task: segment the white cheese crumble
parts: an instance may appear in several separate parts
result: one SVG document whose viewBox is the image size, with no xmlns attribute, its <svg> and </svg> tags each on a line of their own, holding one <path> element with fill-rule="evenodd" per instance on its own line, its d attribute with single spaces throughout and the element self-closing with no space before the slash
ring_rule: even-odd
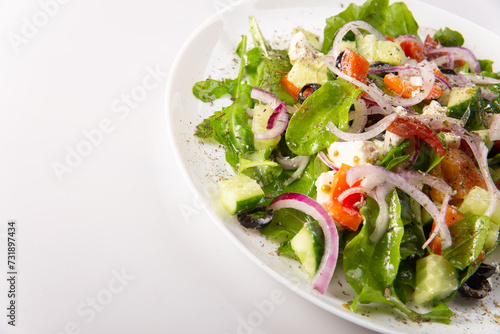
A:
<svg viewBox="0 0 500 334">
<path fill-rule="evenodd" d="M 327 150 L 329 158 L 336 167 L 340 168 L 343 163 L 350 166 L 355 166 L 365 164 L 373 164 L 377 161 L 378 153 L 379 152 L 377 147 L 372 141 L 352 141 L 348 142 L 335 142 L 329 146 Z"/>
</svg>

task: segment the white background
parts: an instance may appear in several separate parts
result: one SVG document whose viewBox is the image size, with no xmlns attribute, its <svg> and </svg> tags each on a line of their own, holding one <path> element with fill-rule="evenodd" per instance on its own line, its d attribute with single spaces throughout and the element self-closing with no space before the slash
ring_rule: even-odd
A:
<svg viewBox="0 0 500 334">
<path fill-rule="evenodd" d="M 0 0 L 0 269 L 5 274 L 7 221 L 17 221 L 17 312 L 16 327 L 7 326 L 7 285 L 3 273 L 0 277 L 0 333 L 284 333 L 327 332 L 372 333 L 326 312 L 282 286 L 243 255 L 210 220 L 188 188 L 173 157 L 173 150 L 167 139 L 164 105 L 165 84 L 174 58 L 184 41 L 202 21 L 213 15 L 224 1 L 198 0 L 171 1 L 163 0 L 120 1 L 100 0 L 74 0 L 47 8 L 51 15 L 45 22 L 41 3 L 56 3 L 46 0 Z M 500 34 L 500 3 L 496 0 L 423 0 L 464 17 Z M 130 99 L 131 93 L 146 92 L 140 99 Z M 68 163 L 72 166 L 58 172 L 53 168 Z M 86 156 L 74 157 L 77 149 Z M 39 27 L 29 25 L 37 21 Z"/>
</svg>

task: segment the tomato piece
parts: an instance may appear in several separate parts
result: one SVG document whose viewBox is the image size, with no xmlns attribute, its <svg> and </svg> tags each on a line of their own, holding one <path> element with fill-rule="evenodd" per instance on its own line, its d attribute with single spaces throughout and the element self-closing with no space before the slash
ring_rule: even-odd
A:
<svg viewBox="0 0 500 334">
<path fill-rule="evenodd" d="M 346 228 L 354 231 L 357 230 L 363 219 L 361 214 L 359 213 L 359 209 L 354 206 L 354 204 L 363 200 L 365 195 L 361 194 L 353 194 L 344 199 L 344 200 L 341 204 L 338 198 L 345 190 L 351 188 L 346 181 L 346 173 L 351 167 L 347 165 L 343 164 L 339 170 L 335 173 L 331 189 L 331 196 L 330 200 L 323 204 L 329 215 L 339 224 Z M 354 184 L 353 187 L 359 185 L 360 181 Z"/>
<path fill-rule="evenodd" d="M 348 48 L 343 52 L 342 58 L 339 64 L 339 68 L 342 72 L 351 77 L 361 82 L 366 83 L 367 81 L 367 76 L 370 64 L 364 57 Z"/>
<path fill-rule="evenodd" d="M 420 41 L 412 39 L 405 39 L 400 42 L 400 45 L 404 52 L 407 57 L 417 60 L 418 62 L 422 61 L 426 59 L 424 52 L 424 47 L 422 43 Z"/>
<path fill-rule="evenodd" d="M 413 97 L 413 93 L 421 88 L 421 86 L 416 86 L 412 85 L 407 81 L 396 75 L 392 73 L 388 73 L 388 74 L 384 76 L 384 83 L 386 87 L 398 95 L 405 98 L 409 98 Z M 426 98 L 426 100 L 435 99 L 439 97 L 444 94 L 444 91 L 435 83 L 429 94 Z"/>
<path fill-rule="evenodd" d="M 291 82 L 288 79 L 288 72 L 286 75 L 280 78 L 280 81 L 283 86 L 288 93 L 297 100 L 298 100 L 298 95 L 300 91 L 300 88 L 296 86 Z"/>
<path fill-rule="evenodd" d="M 332 186 L 332 190 L 331 194 L 333 198 L 337 200 L 340 195 L 347 189 L 351 188 L 347 182 L 346 177 L 346 173 L 351 167 L 345 164 L 342 164 L 338 172 L 335 174 L 334 179 Z M 342 204 L 349 207 L 353 207 L 353 205 L 363 200 L 365 195 L 361 194 L 352 194 L 347 197 L 343 200 Z M 360 186 L 361 181 L 356 181 L 352 187 Z"/>
<path fill-rule="evenodd" d="M 424 47 L 427 49 L 433 49 L 440 45 L 439 44 L 439 43 L 435 40 L 429 35 L 428 34 L 424 42 Z"/>
<path fill-rule="evenodd" d="M 434 168 L 431 174 L 441 178 L 452 187 L 454 193 L 450 201 L 451 204 L 460 204 L 474 186 L 478 186 L 487 189 L 486 184 L 482 175 L 475 165 L 474 161 L 471 157 L 461 150 L 456 148 L 450 148 L 440 164 Z M 442 193 L 434 189 L 430 193 L 432 199 L 436 201 L 442 201 L 444 197 Z"/>
<path fill-rule="evenodd" d="M 448 227 L 452 225 L 457 221 L 466 217 L 462 213 L 452 206 L 448 205 L 446 214 L 445 218 L 445 222 Z M 441 241 L 439 237 L 439 235 L 438 235 L 429 243 L 429 247 L 433 253 L 438 255 L 442 255 L 442 248 Z M 435 225 L 436 227 L 436 222 L 434 220 L 432 228 L 434 231 Z"/>
<path fill-rule="evenodd" d="M 421 122 L 415 119 L 403 117 L 397 117 L 391 124 L 387 129 L 387 131 L 391 132 L 401 137 L 406 138 L 410 138 L 415 136 L 423 140 L 429 144 L 437 153 L 441 157 L 445 155 L 445 150 L 441 141 L 437 135 L 427 126 Z"/>
</svg>

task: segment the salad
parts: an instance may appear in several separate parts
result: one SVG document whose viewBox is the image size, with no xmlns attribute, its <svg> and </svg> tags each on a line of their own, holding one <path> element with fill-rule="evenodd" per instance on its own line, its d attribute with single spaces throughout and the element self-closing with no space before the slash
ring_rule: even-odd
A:
<svg viewBox="0 0 500 334">
<path fill-rule="evenodd" d="M 479 59 L 467 48 L 461 33 L 444 26 L 431 35 L 419 36 L 417 22 L 404 3 L 385 0 L 368 0 L 362 5 L 351 4 L 342 12 L 327 19 L 322 38 L 300 28 L 293 29 L 288 49 L 273 49 L 263 35 L 254 16 L 248 19 L 254 47 L 244 35 L 235 51 L 240 60 L 237 78 L 209 79 L 194 84 L 193 96 L 207 103 L 230 96 L 231 103 L 198 124 L 195 135 L 207 141 L 214 140 L 225 147 L 225 158 L 235 175 L 219 181 L 220 202 L 245 228 L 258 230 L 276 244 L 278 254 L 298 260 L 318 293 L 325 293 L 335 270 L 342 270 L 357 296 L 348 304 L 351 310 L 358 311 L 361 304 L 386 303 L 411 320 L 450 323 L 453 313 L 446 304 L 459 292 L 468 298 L 484 298 L 492 288 L 487 279 L 496 274 L 496 266 L 486 263 L 498 244 L 500 217 L 500 181 L 500 72 L 493 72 L 493 61 Z"/>
</svg>

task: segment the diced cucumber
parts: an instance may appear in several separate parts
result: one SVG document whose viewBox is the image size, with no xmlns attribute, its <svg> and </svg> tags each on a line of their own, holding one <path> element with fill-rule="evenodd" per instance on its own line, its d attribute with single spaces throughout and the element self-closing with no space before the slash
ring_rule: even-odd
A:
<svg viewBox="0 0 500 334">
<path fill-rule="evenodd" d="M 465 127 L 468 130 L 473 130 L 481 128 L 483 125 L 483 119 L 484 111 L 483 100 L 480 88 L 476 86 L 474 87 L 458 87 L 451 90 L 447 107 L 448 107 L 448 116 L 458 119 L 462 119 L 462 118 L 466 112 L 470 113 L 467 120 Z"/>
<path fill-rule="evenodd" d="M 484 189 L 480 187 L 476 186 L 471 189 L 458 209 L 462 213 L 467 216 L 474 215 L 483 215 L 486 211 L 488 207 L 490 198 L 488 192 Z M 497 200 L 497 206 L 490 219 L 496 224 L 500 224 L 500 201 Z"/>
<path fill-rule="evenodd" d="M 400 65 L 406 58 L 405 54 L 403 50 L 398 43 L 389 41 L 388 40 L 384 41 L 378 40 L 376 36 L 372 35 L 356 35 L 356 46 L 357 52 L 365 58 L 371 63 L 376 62 L 380 62 L 387 63 L 393 65 Z"/>
<path fill-rule="evenodd" d="M 267 130 L 267 124 L 269 119 L 273 112 L 273 108 L 272 107 L 260 104 L 256 104 L 254 108 L 254 112 L 253 131 L 255 133 L 265 133 Z M 254 139 L 254 146 L 256 150 L 263 150 L 271 146 L 275 147 L 279 142 L 282 136 L 278 136 L 277 138 L 271 139 L 266 140 Z"/>
<path fill-rule="evenodd" d="M 223 206 L 230 214 L 236 214 L 253 209 L 265 195 L 263 191 L 257 182 L 251 178 L 243 174 L 239 174 L 218 182 L 220 199 Z"/>
<path fill-rule="evenodd" d="M 474 215 L 481 215 L 485 213 L 489 204 L 489 195 L 487 191 L 480 187 L 476 186 L 471 189 L 459 208 L 460 212 L 467 216 Z M 488 237 L 485 243 L 485 249 L 488 250 L 495 246 L 499 236 L 500 212 L 500 201 L 497 199 L 497 206 L 491 217 L 490 226 L 490 232 Z"/>
<path fill-rule="evenodd" d="M 313 33 L 298 27 L 295 27 L 292 32 L 292 36 L 296 34 L 298 32 L 302 32 L 307 38 L 307 39 L 311 45 L 314 49 L 319 50 L 321 49 L 321 45 L 320 38 L 319 36 Z"/>
<path fill-rule="evenodd" d="M 320 226 L 316 223 L 306 223 L 303 227 L 290 241 L 291 246 L 298 258 L 305 272 L 312 278 L 315 274 L 321 261 L 322 256 L 324 252 L 324 236 Z"/>
<path fill-rule="evenodd" d="M 352 50 L 357 52 L 356 43 L 355 41 L 341 41 L 340 46 L 340 50 L 341 52 L 346 50 L 348 48 Z"/>
<path fill-rule="evenodd" d="M 414 293 L 414 299 L 417 304 L 422 304 L 434 301 L 443 300 L 455 291 L 458 287 L 458 271 L 442 256 L 434 254 L 431 254 L 423 258 L 418 259 L 416 263 L 416 287 Z"/>
<path fill-rule="evenodd" d="M 305 58 L 301 58 L 296 61 L 288 74 L 288 81 L 292 82 L 296 87 L 301 88 L 305 85 L 311 83 L 315 83 L 324 84 L 327 80 L 327 67 L 323 60 L 325 56 L 319 56 L 315 59 Z"/>
</svg>

